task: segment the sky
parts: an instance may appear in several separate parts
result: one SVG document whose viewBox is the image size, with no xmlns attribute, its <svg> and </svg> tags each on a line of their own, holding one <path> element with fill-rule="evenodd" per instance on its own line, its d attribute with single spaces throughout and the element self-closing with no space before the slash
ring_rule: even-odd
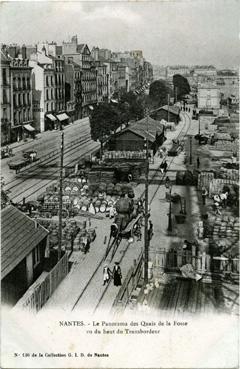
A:
<svg viewBox="0 0 240 369">
<path fill-rule="evenodd" d="M 77 1 L 24 1 L 8 1 L 0 3 L 0 38 L 2 43 L 34 44 L 43 41 L 55 41 L 60 43 L 64 40 L 69 40 L 71 36 L 77 34 L 79 43 L 87 43 L 90 49 L 94 46 L 111 49 L 113 51 L 121 51 L 137 49 L 143 50 L 144 57 L 153 64 L 164 65 L 184 64 L 188 65 L 205 64 L 212 64 L 218 67 L 239 66 L 239 0 L 165 0 L 145 1 L 137 0 L 135 1 L 89 1 L 85 2 Z"/>
</svg>

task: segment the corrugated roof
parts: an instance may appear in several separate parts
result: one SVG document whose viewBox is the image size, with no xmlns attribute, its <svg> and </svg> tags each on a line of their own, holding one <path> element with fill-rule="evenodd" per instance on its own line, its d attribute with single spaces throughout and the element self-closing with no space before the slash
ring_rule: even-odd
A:
<svg viewBox="0 0 240 369">
<path fill-rule="evenodd" d="M 35 221 L 23 213 L 15 207 L 11 205 L 9 205 L 1 211 L 1 280 L 8 274 L 48 235 L 48 232 L 45 228 L 38 224 L 38 228 L 35 228 Z"/>
</svg>

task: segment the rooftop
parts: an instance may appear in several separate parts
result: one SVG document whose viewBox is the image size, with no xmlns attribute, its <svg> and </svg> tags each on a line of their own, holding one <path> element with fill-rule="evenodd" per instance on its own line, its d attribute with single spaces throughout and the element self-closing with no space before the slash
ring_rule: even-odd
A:
<svg viewBox="0 0 240 369">
<path fill-rule="evenodd" d="M 155 110 L 154 112 L 161 110 L 169 111 L 171 113 L 177 115 L 179 115 L 180 111 L 180 108 L 176 106 L 166 105 L 163 106 Z"/>
<path fill-rule="evenodd" d="M 164 126 L 164 125 L 157 121 L 149 117 L 146 117 L 138 121 L 131 123 L 123 130 L 119 132 L 119 135 L 124 132 L 126 131 L 130 131 L 136 134 L 145 139 L 147 139 L 151 142 L 154 142 L 156 138 L 156 133 L 161 134 L 163 130 Z"/>
<path fill-rule="evenodd" d="M 11 205 L 9 205 L 1 211 L 1 280 L 14 269 L 48 234 L 48 231 L 43 227 L 39 224 L 35 228 L 35 221 L 23 213 L 15 207 Z"/>
</svg>

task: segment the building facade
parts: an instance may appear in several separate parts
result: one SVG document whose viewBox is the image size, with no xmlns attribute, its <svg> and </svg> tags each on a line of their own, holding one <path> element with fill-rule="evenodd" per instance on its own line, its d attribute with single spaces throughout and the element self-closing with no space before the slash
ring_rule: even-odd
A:
<svg viewBox="0 0 240 369">
<path fill-rule="evenodd" d="M 10 83 L 11 79 L 10 74 L 10 61 L 2 51 L 1 52 L 1 58 L 0 62 L 1 68 L 1 146 L 10 142 L 11 130 L 11 96 Z"/>
<path fill-rule="evenodd" d="M 211 85 L 199 85 L 198 88 L 198 109 L 209 110 L 216 110 L 220 109 L 220 95 L 219 90 L 217 86 Z"/>
<path fill-rule="evenodd" d="M 82 117 L 82 90 L 81 77 L 82 73 L 80 65 L 74 62 L 72 58 L 66 58 L 65 61 L 65 90 L 66 110 L 67 114 L 73 119 L 77 120 Z"/>
<path fill-rule="evenodd" d="M 77 36 L 73 36 L 70 42 L 64 42 L 62 46 L 62 50 L 63 56 L 66 59 L 70 58 L 81 67 L 81 95 L 82 107 L 81 111 L 82 117 L 88 116 L 91 112 L 97 102 L 97 72 L 89 49 L 87 44 L 78 44 Z"/>
<path fill-rule="evenodd" d="M 33 69 L 32 77 L 34 101 L 34 118 L 36 122 L 37 131 L 42 132 L 46 130 L 56 128 L 57 120 L 57 116 L 65 112 L 65 82 L 64 59 L 60 57 L 56 57 L 52 55 L 47 54 L 47 49 L 44 44 L 41 51 L 31 55 L 31 59 L 30 63 Z"/>
<path fill-rule="evenodd" d="M 239 98 L 239 76 L 237 72 L 229 70 L 221 70 L 217 72 L 216 83 L 222 98 L 222 99 L 226 99 L 230 98 L 234 100 L 238 100 Z"/>
</svg>

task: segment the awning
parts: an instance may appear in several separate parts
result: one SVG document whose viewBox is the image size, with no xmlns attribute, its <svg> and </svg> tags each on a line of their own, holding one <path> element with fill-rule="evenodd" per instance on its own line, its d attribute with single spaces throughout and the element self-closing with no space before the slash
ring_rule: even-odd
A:
<svg viewBox="0 0 240 369">
<path fill-rule="evenodd" d="M 59 121 L 63 121 L 69 119 L 69 116 L 65 113 L 61 113 L 63 114 L 59 114 L 58 113 L 57 118 Z"/>
<path fill-rule="evenodd" d="M 88 107 L 90 110 L 94 110 L 93 106 L 89 105 Z"/>
<path fill-rule="evenodd" d="M 47 114 L 46 117 L 53 121 L 56 121 L 56 117 L 55 117 L 51 114 Z"/>
<path fill-rule="evenodd" d="M 23 125 L 23 126 L 26 130 L 30 132 L 34 132 L 36 130 L 29 124 L 25 124 L 27 125 Z"/>
</svg>

